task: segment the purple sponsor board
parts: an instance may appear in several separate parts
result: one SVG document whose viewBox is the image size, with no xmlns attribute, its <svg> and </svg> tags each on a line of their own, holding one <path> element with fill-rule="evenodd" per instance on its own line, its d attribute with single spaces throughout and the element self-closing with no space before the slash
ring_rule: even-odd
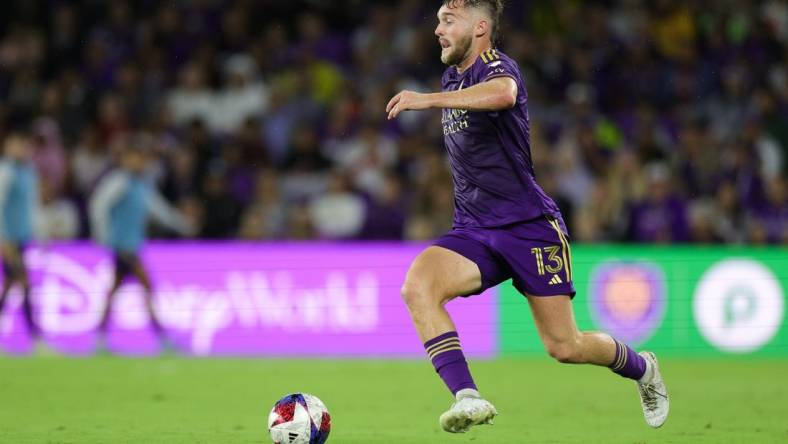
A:
<svg viewBox="0 0 788 444">
<path fill-rule="evenodd" d="M 424 352 L 399 293 L 409 263 L 424 247 L 399 244 L 190 244 L 150 244 L 141 256 L 155 283 L 155 304 L 158 315 L 179 351 L 196 355 L 351 357 L 424 357 Z M 99 321 L 113 273 L 112 259 L 106 251 L 85 243 L 28 249 L 25 259 L 31 274 L 36 315 L 48 343 L 59 352 L 76 355 L 93 353 L 96 340 L 95 329 Z M 140 285 L 130 280 L 117 295 L 108 338 L 109 348 L 116 353 L 146 355 L 158 352 L 158 343 L 151 330 Z M 453 301 L 447 306 L 459 327 L 465 353 L 474 357 L 492 357 L 497 350 L 495 294 L 490 290 L 481 296 Z M 24 353 L 31 345 L 21 313 L 21 296 L 14 290 L 0 319 L 0 347 L 10 353 Z"/>
</svg>

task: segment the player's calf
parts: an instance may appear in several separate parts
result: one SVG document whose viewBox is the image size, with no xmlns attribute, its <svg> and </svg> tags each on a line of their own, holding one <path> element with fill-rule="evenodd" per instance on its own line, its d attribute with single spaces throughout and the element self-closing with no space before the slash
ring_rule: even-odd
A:
<svg viewBox="0 0 788 444">
<path fill-rule="evenodd" d="M 545 348 L 548 354 L 554 359 L 561 363 L 576 364 L 585 363 L 581 347 L 580 341 L 573 339 L 569 340 L 560 341 L 548 340 L 544 341 Z"/>
</svg>

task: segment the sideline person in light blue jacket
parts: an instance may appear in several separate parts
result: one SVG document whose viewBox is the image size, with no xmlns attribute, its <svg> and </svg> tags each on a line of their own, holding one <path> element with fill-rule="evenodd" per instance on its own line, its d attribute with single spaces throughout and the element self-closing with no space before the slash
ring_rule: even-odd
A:
<svg viewBox="0 0 788 444">
<path fill-rule="evenodd" d="M 0 159 L 0 247 L 2 259 L 3 277 L 2 291 L 0 295 L 0 312 L 1 314 L 8 295 L 15 282 L 19 284 L 23 291 L 23 310 L 30 334 L 36 341 L 40 339 L 41 332 L 34 318 L 29 277 L 24 261 L 24 249 L 34 239 L 36 217 L 39 207 L 38 178 L 31 160 L 32 152 L 29 138 L 21 133 L 11 133 L 5 139 L 3 145 L 3 155 Z"/>
<path fill-rule="evenodd" d="M 150 158 L 148 150 L 139 144 L 127 147 L 121 154 L 120 168 L 111 172 L 98 184 L 89 204 L 89 211 L 94 238 L 111 249 L 114 254 L 115 267 L 114 280 L 108 294 L 105 308 L 99 327 L 99 335 L 100 346 L 104 348 L 107 329 L 114 297 L 126 277 L 132 276 L 136 278 L 145 290 L 145 300 L 152 324 L 164 346 L 168 346 L 166 334 L 154 310 L 152 285 L 148 274 L 139 258 L 139 252 L 145 242 L 148 220 L 152 219 L 182 235 L 189 235 L 195 231 L 191 222 L 166 201 L 144 175 Z"/>
</svg>

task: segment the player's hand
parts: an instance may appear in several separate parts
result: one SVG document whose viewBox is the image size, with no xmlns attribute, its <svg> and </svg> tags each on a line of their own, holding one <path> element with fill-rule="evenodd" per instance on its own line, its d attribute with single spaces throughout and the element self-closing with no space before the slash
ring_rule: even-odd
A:
<svg viewBox="0 0 788 444">
<path fill-rule="evenodd" d="M 189 218 L 184 228 L 182 235 L 188 238 L 193 238 L 198 235 L 199 229 L 197 223 L 193 219 Z"/>
<path fill-rule="evenodd" d="M 392 98 L 388 103 L 386 107 L 386 111 L 388 115 L 389 120 L 396 118 L 401 112 L 408 110 L 420 110 L 430 108 L 429 98 L 428 100 L 429 95 L 412 91 L 403 90 Z"/>
</svg>

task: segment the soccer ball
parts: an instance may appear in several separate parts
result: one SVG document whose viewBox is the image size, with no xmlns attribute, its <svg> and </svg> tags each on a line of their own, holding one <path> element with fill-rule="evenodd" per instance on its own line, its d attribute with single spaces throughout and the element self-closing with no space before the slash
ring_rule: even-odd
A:
<svg viewBox="0 0 788 444">
<path fill-rule="evenodd" d="M 331 419 L 327 409 L 321 400 L 312 395 L 304 393 L 294 393 L 285 396 L 276 403 L 269 414 L 268 423 L 268 428 L 272 439 L 275 444 L 322 444 L 326 442 L 330 431 Z"/>
</svg>

